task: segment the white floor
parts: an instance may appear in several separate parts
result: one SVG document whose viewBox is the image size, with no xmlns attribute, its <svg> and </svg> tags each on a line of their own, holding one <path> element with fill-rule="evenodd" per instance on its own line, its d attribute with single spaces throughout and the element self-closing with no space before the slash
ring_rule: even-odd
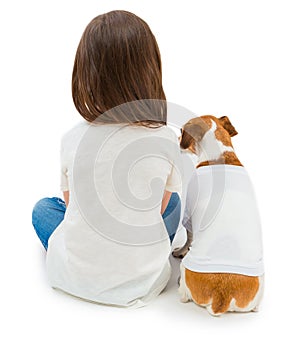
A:
<svg viewBox="0 0 300 344">
<path fill-rule="evenodd" d="M 288 282 L 289 276 L 285 275 L 284 281 L 278 274 L 275 265 L 270 264 L 271 259 L 267 259 L 267 272 L 265 296 L 259 313 L 239 314 L 226 314 L 218 318 L 211 317 L 206 310 L 191 303 L 184 304 L 180 303 L 177 291 L 177 279 L 179 275 L 179 261 L 171 257 L 173 272 L 166 290 L 151 304 L 143 308 L 132 310 L 104 306 L 82 301 L 54 290 L 48 286 L 45 271 L 45 253 L 29 223 L 20 238 L 11 236 L 14 241 L 14 250 L 3 247 L 1 258 L 3 267 L 1 288 L 2 300 L 1 312 L 3 317 L 0 338 L 7 338 L 0 343 L 17 343 L 21 342 L 36 343 L 115 343 L 123 342 L 134 343 L 144 342 L 149 343 L 156 342 L 160 343 L 196 341 L 198 342 L 221 343 L 239 342 L 244 343 L 262 342 L 262 336 L 265 340 L 291 338 L 297 338 L 297 320 L 299 300 L 293 301 L 293 294 L 299 287 L 288 285 L 294 281 Z M 16 217 L 12 222 L 20 223 Z"/>
</svg>

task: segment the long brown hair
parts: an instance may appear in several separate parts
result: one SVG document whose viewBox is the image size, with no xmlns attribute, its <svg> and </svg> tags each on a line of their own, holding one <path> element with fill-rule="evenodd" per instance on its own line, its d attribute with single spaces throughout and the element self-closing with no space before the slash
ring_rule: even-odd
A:
<svg viewBox="0 0 300 344">
<path fill-rule="evenodd" d="M 76 53 L 72 78 L 72 95 L 75 106 L 84 119 L 90 122 L 126 123 L 143 125 L 153 127 L 165 125 L 167 113 L 166 99 L 162 84 L 162 72 L 160 52 L 155 38 L 148 25 L 142 19 L 130 12 L 118 10 L 99 15 L 88 24 L 82 36 Z M 125 108 L 122 104 L 126 104 Z"/>
</svg>

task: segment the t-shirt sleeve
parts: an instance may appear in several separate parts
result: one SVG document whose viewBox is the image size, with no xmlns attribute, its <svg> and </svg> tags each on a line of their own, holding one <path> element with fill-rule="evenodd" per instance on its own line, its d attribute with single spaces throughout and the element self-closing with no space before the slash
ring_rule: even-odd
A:
<svg viewBox="0 0 300 344">
<path fill-rule="evenodd" d="M 63 144 L 63 140 L 61 144 L 60 155 L 60 187 L 61 191 L 67 191 L 69 190 L 68 175 L 68 171 L 67 164 L 64 147 Z"/>
<path fill-rule="evenodd" d="M 180 173 L 175 165 L 173 165 L 171 171 L 171 172 L 168 176 L 165 189 L 170 192 L 176 192 L 180 194 L 181 194 L 182 188 L 181 178 Z"/>
<path fill-rule="evenodd" d="M 166 185 L 165 189 L 170 192 L 176 192 L 180 194 L 181 196 L 182 190 L 182 183 L 183 175 L 182 160 L 180 152 L 180 150 L 177 137 L 176 138 L 175 132 L 172 136 L 173 147 L 173 151 L 172 158 L 170 162 L 172 166 L 171 170 L 167 178 Z"/>
</svg>

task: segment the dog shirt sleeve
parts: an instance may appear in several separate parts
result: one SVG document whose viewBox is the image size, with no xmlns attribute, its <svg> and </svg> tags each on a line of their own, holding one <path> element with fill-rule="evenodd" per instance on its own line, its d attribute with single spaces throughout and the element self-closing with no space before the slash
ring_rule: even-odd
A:
<svg viewBox="0 0 300 344">
<path fill-rule="evenodd" d="M 183 225 L 188 231 L 193 232 L 192 221 L 192 217 L 195 210 L 196 201 L 198 196 L 198 179 L 195 171 L 195 173 L 192 176 L 188 185 L 187 192 L 186 201 L 183 218 L 182 223 Z"/>
</svg>

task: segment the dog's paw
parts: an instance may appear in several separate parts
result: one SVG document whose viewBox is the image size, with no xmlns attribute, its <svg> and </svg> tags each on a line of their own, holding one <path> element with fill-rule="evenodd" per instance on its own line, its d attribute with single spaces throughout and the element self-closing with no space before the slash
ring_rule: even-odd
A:
<svg viewBox="0 0 300 344">
<path fill-rule="evenodd" d="M 179 287 L 178 291 L 180 296 L 180 302 L 185 303 L 189 302 L 190 300 L 188 290 L 186 289 L 185 284 L 181 283 L 180 276 L 178 280 L 179 286 Z"/>
<path fill-rule="evenodd" d="M 180 248 L 175 248 L 172 252 L 173 257 L 182 259 L 186 255 L 189 250 L 189 248 L 185 246 L 184 246 Z"/>
<path fill-rule="evenodd" d="M 181 295 L 180 298 L 180 302 L 185 303 L 187 303 L 191 300 L 189 299 L 187 294 L 183 294 L 185 295 Z"/>
</svg>

